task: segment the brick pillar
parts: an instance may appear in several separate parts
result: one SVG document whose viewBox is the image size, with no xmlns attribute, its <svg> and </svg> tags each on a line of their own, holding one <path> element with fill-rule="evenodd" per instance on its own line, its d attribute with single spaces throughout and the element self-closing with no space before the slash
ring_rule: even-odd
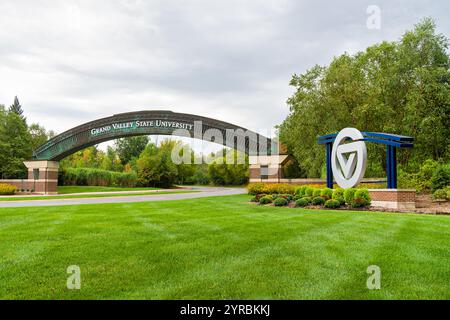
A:
<svg viewBox="0 0 450 320">
<path fill-rule="evenodd" d="M 28 168 L 28 180 L 33 186 L 34 192 L 47 195 L 48 194 L 57 194 L 58 172 L 59 162 L 55 161 L 39 160 L 33 160 L 29 161 L 24 161 L 25 166 Z"/>
<path fill-rule="evenodd" d="M 249 167 L 250 173 L 249 182 L 257 182 L 278 183 L 282 177 L 282 167 L 288 158 L 288 155 L 272 155 L 268 156 L 249 156 Z"/>
</svg>

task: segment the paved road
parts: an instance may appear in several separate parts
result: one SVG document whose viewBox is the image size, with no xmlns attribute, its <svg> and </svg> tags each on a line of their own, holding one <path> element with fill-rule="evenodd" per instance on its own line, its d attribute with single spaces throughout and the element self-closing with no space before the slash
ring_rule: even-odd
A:
<svg viewBox="0 0 450 320">
<path fill-rule="evenodd" d="M 156 201 L 175 200 L 198 198 L 216 196 L 233 195 L 246 193 L 246 189 L 240 188 L 205 187 L 204 187 L 192 187 L 191 190 L 199 191 L 201 192 L 187 193 L 164 194 L 158 195 L 126 196 L 105 197 L 99 198 L 83 198 L 61 199 L 37 200 L 5 201 L 0 201 L 0 208 L 15 207 L 44 206 L 76 205 L 83 204 L 121 203 L 134 202 Z"/>
</svg>

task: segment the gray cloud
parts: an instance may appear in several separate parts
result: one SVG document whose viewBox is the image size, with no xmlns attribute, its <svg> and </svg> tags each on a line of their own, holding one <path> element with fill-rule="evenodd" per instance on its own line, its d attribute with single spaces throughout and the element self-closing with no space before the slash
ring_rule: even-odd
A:
<svg viewBox="0 0 450 320">
<path fill-rule="evenodd" d="M 29 120 L 60 132 L 80 123 L 115 113 L 146 109 L 166 109 L 214 117 L 256 130 L 270 128 L 282 121 L 289 111 L 285 103 L 292 90 L 288 85 L 292 73 L 301 73 L 316 64 L 328 64 L 333 57 L 346 51 L 353 53 L 377 42 L 397 39 L 423 17 L 430 16 L 435 18 L 441 33 L 449 34 L 450 23 L 447 17 L 450 7 L 449 3 L 438 1 L 343 1 L 339 2 L 282 0 L 254 1 L 147 1 L 141 0 L 105 1 L 52 1 L 21 0 L 0 2 L 0 103 L 10 104 L 15 94 L 19 95 Z M 367 5 L 377 4 L 381 9 L 382 26 L 380 30 L 366 29 Z"/>
</svg>

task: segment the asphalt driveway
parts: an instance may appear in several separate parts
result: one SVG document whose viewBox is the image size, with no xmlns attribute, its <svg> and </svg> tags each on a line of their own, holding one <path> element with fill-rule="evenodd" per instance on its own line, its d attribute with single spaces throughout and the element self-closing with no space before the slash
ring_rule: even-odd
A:
<svg viewBox="0 0 450 320">
<path fill-rule="evenodd" d="M 244 188 L 209 187 L 193 187 L 189 189 L 200 192 L 188 193 L 162 194 L 135 196 L 137 195 L 129 196 L 119 196 L 95 198 L 79 198 L 59 199 L 37 200 L 4 201 L 0 201 L 0 208 L 14 207 L 47 206 L 75 205 L 86 204 L 118 203 L 136 202 L 155 201 L 162 201 L 177 200 L 218 196 L 242 194 L 247 192 Z"/>
</svg>

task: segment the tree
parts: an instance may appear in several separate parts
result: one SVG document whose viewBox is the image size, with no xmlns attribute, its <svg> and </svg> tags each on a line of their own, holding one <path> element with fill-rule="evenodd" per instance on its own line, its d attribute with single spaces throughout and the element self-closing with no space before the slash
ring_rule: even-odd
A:
<svg viewBox="0 0 450 320">
<path fill-rule="evenodd" d="M 430 19 L 425 19 L 403 35 L 400 41 L 377 44 L 353 55 L 345 54 L 335 58 L 328 66 L 315 66 L 301 75 L 294 74 L 289 84 L 297 90 L 287 101 L 291 113 L 279 127 L 280 140 L 285 144 L 309 177 L 323 176 L 325 164 L 325 148 L 317 143 L 317 136 L 336 132 L 345 127 L 355 127 L 363 131 L 387 132 L 413 136 L 415 140 L 415 148 L 398 153 L 398 163 L 410 171 L 416 171 L 426 159 L 449 161 L 450 105 L 449 87 L 450 83 L 450 58 L 447 52 L 449 40 L 441 34 L 436 34 L 434 22 Z M 378 144 L 368 143 L 369 166 L 365 176 L 383 176 L 385 169 L 385 147 Z"/>
<path fill-rule="evenodd" d="M 97 168 L 101 167 L 105 157 L 105 153 L 101 150 L 99 150 L 97 146 L 92 146 L 76 152 L 69 156 L 65 158 L 60 162 L 60 166 L 66 168 L 70 167 L 77 168 Z"/>
<path fill-rule="evenodd" d="M 31 136 L 31 146 L 33 151 L 36 151 L 35 150 L 49 139 L 49 135 L 46 131 L 44 127 L 39 125 L 38 123 L 34 123 L 29 126 L 28 130 Z"/>
<path fill-rule="evenodd" d="M 22 114 L 24 113 L 21 105 L 20 104 L 17 96 L 15 96 L 13 104 L 10 106 L 8 111 L 17 114 L 25 123 L 26 121 L 26 117 Z"/>
<path fill-rule="evenodd" d="M 143 186 L 160 187 L 170 187 L 177 181 L 177 170 L 176 166 L 171 159 L 171 151 L 174 145 L 174 141 L 163 141 L 159 148 L 152 144 L 148 144 L 137 160 L 138 174 L 138 183 Z"/>
<path fill-rule="evenodd" d="M 237 160 L 239 156 L 238 151 L 224 149 L 216 154 L 218 155 L 224 155 L 220 158 L 216 157 L 216 160 L 208 166 L 208 175 L 212 183 L 216 185 L 240 185 L 245 184 L 248 180 L 249 175 L 248 172 L 248 156 L 245 156 L 245 164 L 238 164 Z M 227 163 L 227 153 L 231 153 L 231 159 L 233 159 L 233 163 Z"/>
<path fill-rule="evenodd" d="M 149 138 L 146 136 L 137 136 L 133 137 L 130 137 L 118 139 L 116 140 L 115 145 L 118 155 L 121 161 L 124 165 L 130 162 L 134 158 L 138 158 L 149 142 Z"/>
<path fill-rule="evenodd" d="M 118 156 L 116 151 L 113 147 L 109 146 L 108 145 L 106 153 L 101 163 L 101 168 L 105 170 L 120 172 L 124 170 L 124 167 L 121 162 Z"/>
<path fill-rule="evenodd" d="M 25 123 L 19 115 L 13 112 L 6 112 L 2 105 L 0 108 L 0 170 L 2 178 L 25 178 L 27 173 L 25 166 L 23 165 L 23 161 L 31 158 L 32 154 L 31 141 L 31 136 Z"/>
</svg>

